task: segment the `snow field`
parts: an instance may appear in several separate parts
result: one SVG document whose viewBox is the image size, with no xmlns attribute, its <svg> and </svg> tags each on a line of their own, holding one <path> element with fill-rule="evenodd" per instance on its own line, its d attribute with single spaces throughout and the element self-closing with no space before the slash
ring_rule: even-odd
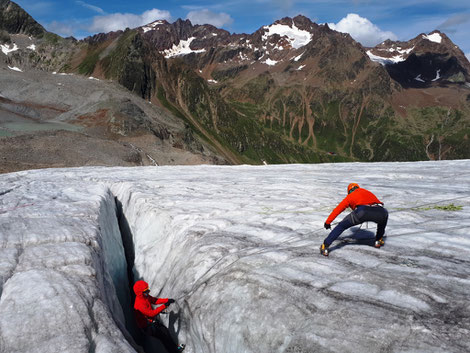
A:
<svg viewBox="0 0 470 353">
<path fill-rule="evenodd" d="M 0 342 L 16 339 L 20 332 L 6 327 L 5 312 L 10 322 L 22 322 L 10 304 L 20 307 L 21 301 L 12 301 L 14 291 L 29 290 L 27 265 L 47 273 L 52 266 L 62 277 L 51 277 L 46 287 L 68 288 L 64 284 L 80 279 L 81 289 L 74 292 L 73 307 L 92 309 L 98 301 L 104 318 L 111 318 L 116 307 L 101 298 L 103 290 L 119 277 L 119 250 L 116 225 L 111 219 L 114 211 L 113 195 L 120 201 L 132 235 L 135 254 L 134 280 L 142 278 L 149 282 L 153 295 L 175 298 L 177 302 L 163 319 L 180 341 L 187 344 L 187 352 L 309 352 L 313 347 L 320 352 L 467 352 L 470 348 L 470 311 L 468 304 L 470 266 L 470 161 L 443 161 L 437 162 L 397 163 L 215 167 L 78 168 L 22 172 L 0 176 L 0 274 L 4 280 L 0 308 Z M 349 182 L 356 182 L 372 191 L 383 201 L 390 214 L 385 247 L 377 251 L 372 245 L 376 226 L 371 223 L 347 231 L 333 244 L 330 258 L 320 257 L 318 247 L 329 232 L 322 228 L 326 217 L 343 197 Z M 113 322 L 99 321 L 107 328 L 99 336 L 90 328 L 95 342 L 102 342 L 96 352 L 112 350 L 124 338 Z M 78 340 L 84 327 L 100 315 L 87 315 L 83 309 L 69 309 L 64 305 L 54 305 L 65 317 L 85 316 L 78 325 L 69 325 L 70 339 Z M 46 248 L 25 257 L 24 245 L 41 241 Z M 41 299 L 36 306 L 39 312 L 49 312 L 47 300 Z M 452 204 L 462 207 L 452 212 L 433 207 Z M 109 273 L 108 280 L 96 281 L 89 274 Z M 48 330 L 62 333 L 63 324 L 55 323 Z M 37 205 L 4 211 L 24 203 Z M 51 293 L 45 289 L 41 298 L 51 297 Z M 37 336 L 38 343 L 45 341 L 47 336 Z M 84 340 L 71 346 L 85 347 Z M 49 236 L 37 234 L 43 227 Z M 61 258 L 74 260 L 65 265 Z M 60 351 L 50 347 L 43 352 Z M 41 335 L 41 326 L 33 325 Z"/>
</svg>

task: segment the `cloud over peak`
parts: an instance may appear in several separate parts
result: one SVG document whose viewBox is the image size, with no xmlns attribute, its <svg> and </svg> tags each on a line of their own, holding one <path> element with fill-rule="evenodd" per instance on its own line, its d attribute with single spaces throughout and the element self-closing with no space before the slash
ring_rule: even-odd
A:
<svg viewBox="0 0 470 353">
<path fill-rule="evenodd" d="M 387 31 L 383 31 L 369 20 L 358 15 L 358 14 L 351 13 L 336 23 L 328 23 L 328 26 L 332 29 L 341 32 L 350 34 L 352 38 L 361 43 L 362 45 L 372 47 L 387 39 L 396 40 L 397 36 L 393 32 Z"/>
<path fill-rule="evenodd" d="M 201 25 L 206 24 L 210 24 L 216 27 L 220 28 L 225 25 L 229 25 L 233 23 L 233 18 L 228 14 L 223 12 L 219 13 L 216 13 L 207 9 L 201 9 L 203 10 L 190 11 L 186 17 L 186 18 L 190 20 L 192 24 L 199 24 Z"/>
<path fill-rule="evenodd" d="M 139 14 L 124 13 L 126 14 L 116 13 L 103 16 L 94 16 L 92 23 L 88 29 L 91 32 L 105 32 L 105 33 L 113 31 L 122 30 L 128 27 L 133 28 L 137 27 L 159 20 L 164 20 L 171 21 L 171 16 L 169 11 L 156 9 L 155 8 L 138 15 Z"/>
</svg>

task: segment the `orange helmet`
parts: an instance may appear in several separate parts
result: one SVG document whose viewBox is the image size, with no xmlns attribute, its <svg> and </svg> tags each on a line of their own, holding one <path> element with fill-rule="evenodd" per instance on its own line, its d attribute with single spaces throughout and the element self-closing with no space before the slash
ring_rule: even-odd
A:
<svg viewBox="0 0 470 353">
<path fill-rule="evenodd" d="M 347 190 L 348 194 L 349 194 L 360 187 L 359 186 L 357 183 L 350 183 L 348 186 Z"/>
</svg>

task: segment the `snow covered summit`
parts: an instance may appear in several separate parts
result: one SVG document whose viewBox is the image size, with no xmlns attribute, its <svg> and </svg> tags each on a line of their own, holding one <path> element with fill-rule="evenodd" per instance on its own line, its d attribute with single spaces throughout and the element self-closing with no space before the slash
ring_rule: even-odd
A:
<svg viewBox="0 0 470 353">
<path fill-rule="evenodd" d="M 0 175 L 0 352 L 133 352 L 140 349 L 130 335 L 136 333 L 132 320 L 127 265 L 132 266 L 132 282 L 143 277 L 149 283 L 153 295 L 175 298 L 177 303 L 163 319 L 180 342 L 187 343 L 187 352 L 436 352 L 467 352 L 470 348 L 470 310 L 468 303 L 470 264 L 470 160 L 436 162 L 215 167 L 211 166 L 181 167 L 104 168 L 100 167 L 27 171 Z M 319 256 L 318 247 L 328 233 L 321 226 L 330 212 L 344 196 L 347 184 L 353 181 L 373 191 L 385 204 L 390 213 L 385 248 L 378 250 L 371 246 L 375 225 L 365 224 L 347 231 L 333 247 L 329 259 Z"/>
</svg>

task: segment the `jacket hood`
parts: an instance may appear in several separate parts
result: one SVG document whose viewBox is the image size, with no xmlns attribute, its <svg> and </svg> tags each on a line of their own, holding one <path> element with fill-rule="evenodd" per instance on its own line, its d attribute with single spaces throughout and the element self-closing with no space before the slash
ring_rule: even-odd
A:
<svg viewBox="0 0 470 353">
<path fill-rule="evenodd" d="M 134 293 L 138 296 L 142 295 L 144 291 L 148 289 L 149 288 L 148 283 L 142 280 L 140 280 L 136 282 L 133 287 Z"/>
</svg>

